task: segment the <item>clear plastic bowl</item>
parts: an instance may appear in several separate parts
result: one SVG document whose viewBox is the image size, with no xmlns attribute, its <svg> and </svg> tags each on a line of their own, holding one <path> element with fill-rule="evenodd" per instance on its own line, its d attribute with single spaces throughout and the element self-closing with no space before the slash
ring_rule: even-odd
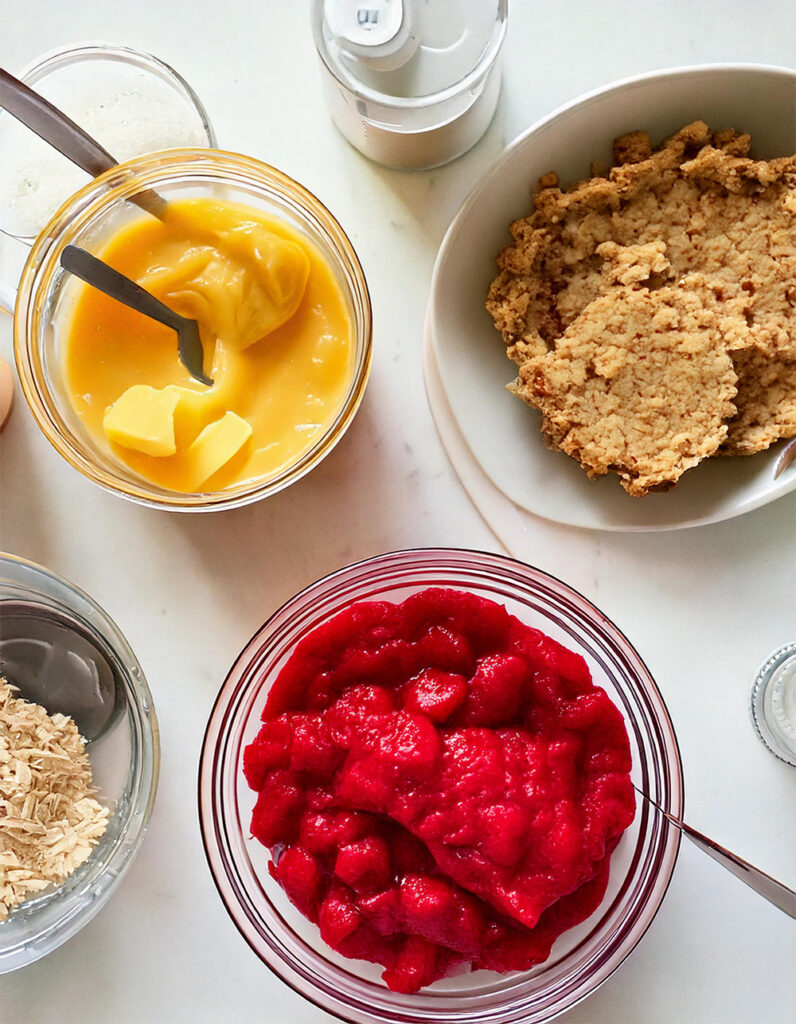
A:
<svg viewBox="0 0 796 1024">
<path fill-rule="evenodd" d="M 640 800 L 635 818 L 612 855 L 610 883 L 602 904 L 588 920 L 560 936 L 548 961 L 527 972 L 502 975 L 482 971 L 450 977 L 412 996 L 390 992 L 380 980 L 378 967 L 340 957 L 321 942 L 317 928 L 298 913 L 268 873 L 269 852 L 249 835 L 254 796 L 240 770 L 243 748 L 256 736 L 268 690 L 300 638 L 356 600 L 401 601 L 411 593 L 434 585 L 466 590 L 505 605 L 511 613 L 586 657 L 596 683 L 603 686 L 625 716 L 633 757 L 632 781 L 671 814 L 683 815 L 683 780 L 678 746 L 666 706 L 644 663 L 617 627 L 583 597 L 557 579 L 517 561 L 497 555 L 453 549 L 418 549 L 382 555 L 340 570 L 307 587 L 275 613 L 242 651 L 221 689 L 207 727 L 199 773 L 199 805 L 202 833 L 210 869 L 230 916 L 255 953 L 297 992 L 340 1019 L 358 1024 L 486 1024 L 529 1024 L 550 1019 L 581 1001 L 610 976 L 636 946 L 650 924 L 666 892 L 678 855 L 680 834 Z"/>
<path fill-rule="evenodd" d="M 71 613 L 89 633 L 99 637 L 100 647 L 114 659 L 117 679 L 123 690 L 122 706 L 109 729 L 87 747 L 99 800 L 111 809 L 107 829 L 87 860 L 60 886 L 52 888 L 14 908 L 5 922 L 0 923 L 0 974 L 28 965 L 49 953 L 73 936 L 101 910 L 125 875 L 140 848 L 155 799 L 160 759 L 158 728 L 151 695 L 139 663 L 116 625 L 86 593 L 40 566 L 6 554 L 0 555 L 0 600 L 31 601 Z"/>
</svg>

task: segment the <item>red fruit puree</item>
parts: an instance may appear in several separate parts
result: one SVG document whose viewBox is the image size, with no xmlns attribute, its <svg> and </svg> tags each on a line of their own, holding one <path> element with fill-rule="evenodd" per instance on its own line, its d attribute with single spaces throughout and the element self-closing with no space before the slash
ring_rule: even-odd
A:
<svg viewBox="0 0 796 1024">
<path fill-rule="evenodd" d="M 260 733 L 244 752 L 244 775 L 258 796 L 251 823 L 252 834 L 273 852 L 272 874 L 299 911 L 319 925 L 322 939 L 341 954 L 383 964 L 385 983 L 393 990 L 412 993 L 464 964 L 501 972 L 523 970 L 548 958 L 554 938 L 592 913 L 605 894 L 611 853 L 635 814 L 630 748 L 622 716 L 602 689 L 593 685 L 585 660 L 488 600 L 454 590 L 428 589 L 397 605 L 383 602 L 356 603 L 317 628 L 299 643 L 269 692 Z"/>
</svg>

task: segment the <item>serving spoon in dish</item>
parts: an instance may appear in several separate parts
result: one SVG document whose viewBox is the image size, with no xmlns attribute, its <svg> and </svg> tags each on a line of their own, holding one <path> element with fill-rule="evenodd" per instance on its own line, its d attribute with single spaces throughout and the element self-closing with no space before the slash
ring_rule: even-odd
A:
<svg viewBox="0 0 796 1024">
<path fill-rule="evenodd" d="M 45 98 L 0 67 L 0 105 L 68 159 L 94 177 L 116 166 L 116 159 L 85 131 Z M 125 277 L 85 251 L 69 245 L 61 256 L 61 265 L 68 271 L 122 303 L 173 328 L 178 333 L 180 358 L 192 377 L 211 387 L 214 381 L 203 372 L 203 355 L 197 322 L 181 316 L 160 302 L 133 281 Z M 131 201 L 156 218 L 163 219 L 168 202 L 154 190 L 144 190 L 130 197 Z"/>
<path fill-rule="evenodd" d="M 635 785 L 635 790 L 672 825 L 688 837 L 696 846 L 755 891 L 792 918 L 796 918 L 796 892 L 740 857 L 691 827 L 681 820 L 665 810 Z"/>
<path fill-rule="evenodd" d="M 136 282 L 122 274 L 84 249 L 68 244 L 61 253 L 60 262 L 62 267 L 91 286 L 132 309 L 177 331 L 179 356 L 182 363 L 195 379 L 209 387 L 215 383 L 203 370 L 203 349 L 197 321 L 182 316 L 167 306 Z"/>
</svg>

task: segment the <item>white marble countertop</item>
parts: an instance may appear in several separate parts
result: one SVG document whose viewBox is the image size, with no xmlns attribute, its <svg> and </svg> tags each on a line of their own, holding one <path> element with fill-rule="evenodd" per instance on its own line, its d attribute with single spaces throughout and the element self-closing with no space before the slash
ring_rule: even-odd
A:
<svg viewBox="0 0 796 1024">
<path fill-rule="evenodd" d="M 45 959 L 0 981 L 0 1019 L 6 1024 L 29 1022 L 257 1021 L 261 1024 L 316 1024 L 332 1019 L 299 998 L 263 966 L 238 935 L 216 894 L 202 851 L 196 808 L 196 770 L 204 726 L 217 689 L 245 640 L 280 603 L 309 582 L 347 562 L 394 548 L 437 544 L 500 549 L 456 479 L 434 431 L 424 391 L 421 358 L 423 316 L 435 253 L 447 225 L 472 184 L 511 138 L 553 107 L 609 80 L 660 67 L 712 61 L 796 64 L 796 10 L 790 0 L 770 0 L 763 11 L 739 0 L 655 3 L 512 0 L 502 96 L 496 117 L 481 144 L 453 165 L 426 173 L 398 173 L 371 164 L 346 144 L 330 123 L 323 103 L 305 1 L 283 0 L 104 1 L 0 0 L 0 65 L 13 71 L 55 45 L 97 39 L 126 43 L 159 54 L 184 74 L 205 102 L 223 147 L 262 157 L 304 183 L 332 208 L 358 248 L 372 291 L 375 321 L 374 371 L 362 408 L 344 441 L 310 477 L 265 503 L 221 515 L 183 516 L 142 509 L 104 493 L 81 478 L 52 451 L 21 401 L 0 441 L 0 547 L 44 564 L 88 590 L 115 618 L 139 656 L 153 692 L 162 731 L 162 769 L 158 799 L 143 850 L 110 905 L 76 937 Z M 682 747 L 690 822 L 791 884 L 796 883 L 796 773 L 764 751 L 751 729 L 747 705 L 752 676 L 770 650 L 794 638 L 796 494 L 749 515 L 713 526 L 667 534 L 597 534 L 537 522 L 538 564 L 579 588 L 617 622 L 646 659 L 669 705 Z M 634 955 L 596 994 L 565 1017 L 569 1024 L 791 1022 L 795 1014 L 793 979 L 796 933 L 791 922 L 686 843 L 666 901 Z M 0 316 L 0 353 L 11 352 L 11 319 Z"/>
</svg>

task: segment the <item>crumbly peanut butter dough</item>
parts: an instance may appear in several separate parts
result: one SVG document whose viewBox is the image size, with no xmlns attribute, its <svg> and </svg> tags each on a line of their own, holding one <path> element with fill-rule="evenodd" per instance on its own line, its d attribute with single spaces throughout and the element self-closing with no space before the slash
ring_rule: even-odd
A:
<svg viewBox="0 0 796 1024">
<path fill-rule="evenodd" d="M 767 447 L 780 438 L 796 435 L 796 360 L 784 361 L 774 360 L 754 349 L 734 354 L 733 360 L 738 379 L 738 392 L 734 401 L 740 413 L 729 423 L 728 435 L 720 450 L 720 454 L 735 455 L 751 454 Z"/>
<path fill-rule="evenodd" d="M 597 176 L 562 193 L 554 173 L 542 177 L 531 215 L 510 225 L 515 242 L 498 256 L 499 273 L 490 287 L 487 306 L 520 373 L 509 389 L 542 412 L 545 440 L 579 460 L 592 478 L 615 470 L 627 492 L 637 496 L 671 487 L 685 470 L 712 454 L 750 454 L 796 432 L 796 315 L 796 156 L 760 162 L 749 158 L 750 137 L 728 130 L 712 135 L 704 122 L 694 122 L 653 150 L 648 134 L 634 131 L 614 142 L 615 165 L 605 178 Z"/>
<path fill-rule="evenodd" d="M 652 291 L 624 285 L 594 299 L 564 333 L 551 353 L 524 361 L 512 391 L 543 411 L 542 431 L 548 444 L 576 458 L 592 478 L 615 470 L 629 494 L 639 495 L 670 486 L 683 472 L 717 449 L 727 435 L 726 419 L 733 414 L 736 377 L 730 355 L 709 310 L 704 309 L 698 297 L 683 289 L 665 287 Z"/>
</svg>

